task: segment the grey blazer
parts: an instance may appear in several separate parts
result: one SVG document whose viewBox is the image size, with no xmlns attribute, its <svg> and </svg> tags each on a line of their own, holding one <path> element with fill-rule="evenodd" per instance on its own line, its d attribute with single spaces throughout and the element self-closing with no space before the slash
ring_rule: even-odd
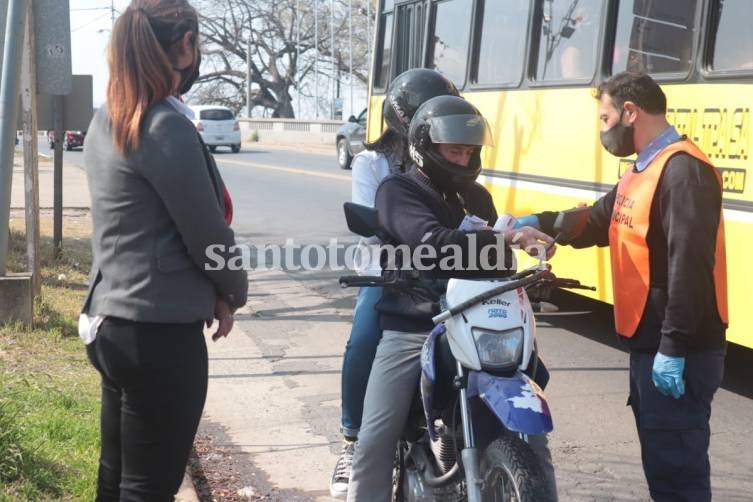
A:
<svg viewBox="0 0 753 502">
<path fill-rule="evenodd" d="M 242 270 L 206 270 L 205 265 L 216 269 L 216 262 L 207 258 L 207 248 L 212 245 L 223 245 L 226 252 L 213 251 L 227 260 L 241 253 L 228 251 L 235 243 L 233 231 L 224 222 L 224 202 L 221 178 L 213 159 L 208 153 L 192 123 L 165 101 L 151 107 L 143 120 L 141 142 L 138 149 L 121 156 L 114 148 L 106 106 L 99 109 L 89 126 L 84 149 L 84 159 L 91 198 L 93 262 L 88 295 L 83 310 L 90 315 L 104 315 L 145 322 L 182 323 L 213 318 L 215 299 L 219 296 L 236 308 L 246 303 L 248 285 L 247 274 Z"/>
</svg>

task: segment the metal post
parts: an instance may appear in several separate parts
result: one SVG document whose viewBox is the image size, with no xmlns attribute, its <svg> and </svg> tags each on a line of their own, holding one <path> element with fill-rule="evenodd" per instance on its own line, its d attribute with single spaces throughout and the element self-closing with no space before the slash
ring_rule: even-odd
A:
<svg viewBox="0 0 753 502">
<path fill-rule="evenodd" d="M 295 67 L 296 71 L 296 95 L 297 105 L 296 118 L 301 119 L 301 98 L 300 75 L 301 71 L 300 56 L 300 0 L 296 0 L 296 63 Z"/>
<path fill-rule="evenodd" d="M 63 117 L 64 111 L 64 96 L 60 95 L 53 95 L 53 124 L 55 132 L 54 154 L 53 167 L 53 251 L 56 258 L 60 256 L 62 251 L 62 215 L 63 207 L 62 194 L 63 144 L 63 139 L 65 134 Z"/>
<path fill-rule="evenodd" d="M 111 27 L 114 27 L 115 19 L 115 13 L 114 0 L 111 0 L 110 2 L 111 22 Z"/>
<path fill-rule="evenodd" d="M 371 0 L 367 0 L 367 64 L 370 69 L 371 67 L 372 61 L 371 46 L 372 48 L 371 25 Z"/>
<path fill-rule="evenodd" d="M 10 0 L 7 13 L 7 21 L 5 27 L 5 41 L 2 74 L 0 82 L 0 276 L 5 276 L 9 241 L 8 237 L 11 197 L 11 191 L 19 93 L 20 89 L 21 59 L 22 55 L 25 24 L 28 5 L 28 0 Z"/>
<path fill-rule="evenodd" d="M 350 91 L 349 106 L 351 115 L 355 115 L 355 112 L 353 102 L 353 52 L 352 39 L 353 35 L 352 20 L 352 0 L 348 0 L 348 15 L 349 37 L 349 85 Z"/>
<path fill-rule="evenodd" d="M 251 78 L 252 74 L 251 69 L 251 32 L 249 32 L 249 39 L 247 43 L 246 66 L 246 93 L 247 117 L 251 118 L 252 105 L 251 100 Z"/>
<path fill-rule="evenodd" d="M 334 0 L 331 0 L 330 13 L 330 49 L 332 61 L 332 72 L 330 80 L 331 84 L 331 96 L 330 115 L 330 119 L 334 121 L 335 115 L 335 101 L 336 97 L 335 92 L 335 80 L 337 77 L 337 72 L 336 65 L 337 63 L 335 55 L 335 38 L 334 36 L 335 28 L 334 24 L 335 20 L 334 12 L 335 6 Z"/>
<path fill-rule="evenodd" d="M 315 80 L 315 117 L 318 118 L 319 116 L 319 76 L 318 65 L 319 61 L 318 32 L 318 4 L 319 0 L 314 0 L 313 5 L 314 3 L 315 31 L 315 60 L 314 64 Z"/>
</svg>

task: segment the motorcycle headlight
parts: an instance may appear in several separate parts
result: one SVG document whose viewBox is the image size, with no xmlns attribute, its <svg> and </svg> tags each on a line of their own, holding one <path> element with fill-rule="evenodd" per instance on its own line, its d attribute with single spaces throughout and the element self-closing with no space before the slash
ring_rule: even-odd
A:
<svg viewBox="0 0 753 502">
<path fill-rule="evenodd" d="M 490 331 L 481 329 L 473 328 L 472 332 L 482 368 L 482 369 L 503 370 L 517 365 L 521 355 L 523 342 L 523 328 L 518 328 L 502 331 Z"/>
</svg>

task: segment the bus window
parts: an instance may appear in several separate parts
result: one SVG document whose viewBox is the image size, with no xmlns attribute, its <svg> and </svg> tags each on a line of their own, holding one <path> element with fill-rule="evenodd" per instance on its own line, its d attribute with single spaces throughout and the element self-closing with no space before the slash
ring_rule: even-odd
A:
<svg viewBox="0 0 753 502">
<path fill-rule="evenodd" d="M 544 0 L 541 15 L 541 31 L 539 40 L 536 70 L 536 81 L 591 80 L 595 72 L 596 66 L 599 31 L 603 2 L 599 0 Z"/>
<path fill-rule="evenodd" d="M 374 80 L 375 84 L 374 87 L 384 89 L 389 83 L 391 76 L 392 41 L 393 23 L 393 15 L 391 11 L 393 5 L 393 1 L 385 1 L 384 10 L 381 16 L 380 38 L 377 50 L 377 56 L 378 60 L 376 65 L 377 73 Z"/>
<path fill-rule="evenodd" d="M 753 17 L 753 3 L 749 0 L 718 0 L 712 8 L 712 29 L 710 34 L 711 54 L 710 68 L 714 71 L 747 70 L 753 69 L 753 32 L 750 28 L 750 21 Z"/>
<path fill-rule="evenodd" d="M 479 3 L 482 19 L 478 44 L 476 68 L 471 80 L 475 84 L 488 85 L 493 84 L 504 85 L 517 84 L 520 80 L 523 73 L 525 49 L 525 41 L 527 37 L 527 22 L 529 18 L 530 0 L 514 0 L 503 2 L 496 0 L 486 0 Z"/>
<path fill-rule="evenodd" d="M 612 74 L 627 70 L 632 71 L 643 71 L 651 74 L 664 73 L 688 73 L 691 64 L 693 37 L 695 28 L 696 0 L 663 0 L 659 2 L 648 0 L 622 0 L 619 7 L 612 65 Z"/>
<path fill-rule="evenodd" d="M 395 64 L 395 76 L 409 69 L 421 67 L 423 62 L 421 61 L 425 24 L 425 8 L 423 0 L 421 0 L 411 3 L 397 6 L 397 43 L 396 50 L 397 56 Z"/>
<path fill-rule="evenodd" d="M 430 44 L 432 51 L 430 67 L 436 69 L 460 88 L 464 86 L 470 39 L 472 0 L 445 0 L 436 3 L 434 7 L 434 32 Z"/>
</svg>

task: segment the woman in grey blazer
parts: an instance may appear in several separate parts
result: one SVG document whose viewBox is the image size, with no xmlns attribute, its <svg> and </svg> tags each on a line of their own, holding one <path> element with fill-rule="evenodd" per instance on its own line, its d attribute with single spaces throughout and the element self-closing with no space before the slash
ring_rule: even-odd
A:
<svg viewBox="0 0 753 502">
<path fill-rule="evenodd" d="M 234 235 L 225 222 L 221 175 L 191 122 L 178 111 L 174 95 L 186 92 L 198 75 L 199 60 L 197 12 L 184 0 L 133 0 L 114 25 L 108 55 L 110 75 L 107 91 L 107 105 L 100 108 L 89 126 L 84 156 L 92 202 L 93 236 L 93 265 L 89 289 L 80 324 L 80 332 L 87 343 L 87 354 L 102 376 L 101 449 L 97 497 L 101 501 L 171 501 L 180 484 L 206 398 L 208 361 L 202 325 L 219 320 L 215 339 L 231 331 L 233 311 L 246 303 L 248 282 L 244 270 L 215 269 L 215 262 L 207 258 L 207 247 L 222 245 L 226 261 L 233 257 Z"/>
</svg>

